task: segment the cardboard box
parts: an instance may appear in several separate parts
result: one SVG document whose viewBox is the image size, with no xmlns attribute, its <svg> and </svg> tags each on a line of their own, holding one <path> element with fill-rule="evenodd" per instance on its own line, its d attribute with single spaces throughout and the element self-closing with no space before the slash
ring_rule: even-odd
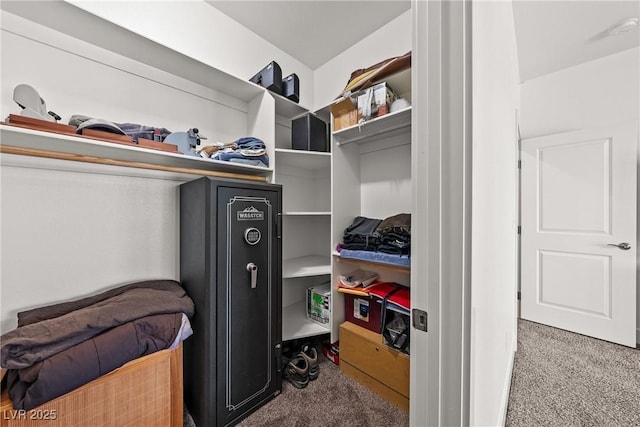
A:
<svg viewBox="0 0 640 427">
<path fill-rule="evenodd" d="M 330 106 L 330 108 L 333 118 L 333 132 L 358 124 L 357 110 L 355 102 L 352 98 L 343 98 Z"/>
<path fill-rule="evenodd" d="M 381 333 L 382 327 L 381 317 L 382 311 L 382 300 L 378 298 L 370 296 L 361 296 L 349 294 L 344 294 L 345 306 L 345 320 L 370 330 L 377 333 Z"/>
<path fill-rule="evenodd" d="M 389 86 L 387 82 L 381 82 L 359 92 L 357 99 L 358 120 L 363 119 L 368 120 L 374 118 L 380 117 L 390 112 L 390 106 L 398 97 L 391 87 Z"/>
<path fill-rule="evenodd" d="M 330 315 L 330 303 L 331 289 L 330 284 L 327 284 L 318 286 L 307 288 L 307 318 L 322 324 L 328 324 Z"/>
</svg>

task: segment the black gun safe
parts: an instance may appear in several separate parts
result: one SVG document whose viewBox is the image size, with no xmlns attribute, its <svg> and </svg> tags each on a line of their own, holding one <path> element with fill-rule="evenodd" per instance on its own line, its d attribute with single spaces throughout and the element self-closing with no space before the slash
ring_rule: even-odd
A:
<svg viewBox="0 0 640 427">
<path fill-rule="evenodd" d="M 282 189 L 280 185 L 206 177 L 183 184 L 180 188 L 180 247 L 181 283 L 195 302 L 195 314 L 192 321 L 194 333 L 184 344 L 184 389 L 186 405 L 198 427 L 234 425 L 281 392 L 282 380 L 280 375 L 282 318 L 281 307 L 281 258 L 282 254 L 281 223 Z"/>
</svg>

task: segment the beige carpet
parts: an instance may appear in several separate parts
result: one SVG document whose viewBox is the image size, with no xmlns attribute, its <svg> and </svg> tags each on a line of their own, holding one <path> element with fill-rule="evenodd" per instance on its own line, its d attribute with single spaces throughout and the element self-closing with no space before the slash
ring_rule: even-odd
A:
<svg viewBox="0 0 640 427">
<path fill-rule="evenodd" d="M 341 373 L 339 368 L 321 355 L 320 372 L 319 377 L 303 389 L 297 389 L 284 379 L 282 393 L 237 425 L 244 427 L 265 427 L 269 426 L 288 427 L 328 427 L 369 426 L 400 427 L 409 425 L 409 414 L 389 403 L 357 382 Z M 185 406 L 184 427 L 196 427 Z"/>
<path fill-rule="evenodd" d="M 274 426 L 326 427 L 331 426 L 409 426 L 409 414 L 387 402 L 357 382 L 344 375 L 337 366 L 327 360 L 323 355 L 321 359 L 319 378 L 303 389 L 297 389 L 284 379 L 282 393 L 243 421 L 238 425 L 243 427 Z"/>
<path fill-rule="evenodd" d="M 506 422 L 507 427 L 560 426 L 640 426 L 640 350 L 630 348 L 531 322 L 520 320 L 518 334 L 518 349 L 516 355 Z"/>
<path fill-rule="evenodd" d="M 506 421 L 506 427 L 566 426 L 621 427 L 640 426 L 640 350 L 622 346 L 527 321 L 519 320 L 518 349 L 516 354 Z M 285 380 L 282 394 L 238 424 L 244 427 L 262 426 L 299 427 L 350 426 L 409 426 L 408 414 L 388 403 L 358 383 L 343 375 L 338 367 L 321 356 L 320 376 L 305 389 L 297 390 Z M 192 420 L 186 414 L 184 426 L 193 426 Z"/>
</svg>

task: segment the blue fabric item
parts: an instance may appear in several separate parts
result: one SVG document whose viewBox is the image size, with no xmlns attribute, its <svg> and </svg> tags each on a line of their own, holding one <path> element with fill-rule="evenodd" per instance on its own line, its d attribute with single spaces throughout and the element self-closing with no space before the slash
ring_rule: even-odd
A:
<svg viewBox="0 0 640 427">
<path fill-rule="evenodd" d="M 340 253 L 340 257 L 344 258 L 364 260 L 387 265 L 410 267 L 411 261 L 411 257 L 404 255 L 397 255 L 380 252 L 367 251 L 361 250 L 352 250 L 343 248 Z"/>
<path fill-rule="evenodd" d="M 261 139 L 253 137 L 244 137 L 234 141 L 238 146 L 238 148 L 243 149 L 265 149 L 266 147 L 265 143 Z"/>
<path fill-rule="evenodd" d="M 218 160 L 225 161 L 229 161 L 232 159 L 241 159 L 258 160 L 268 166 L 269 162 L 269 158 L 268 155 L 265 155 L 257 157 L 253 157 L 245 156 L 239 153 L 235 152 L 229 152 L 227 153 L 221 153 L 215 158 Z"/>
<path fill-rule="evenodd" d="M 407 315 L 410 315 L 410 311 L 404 307 L 401 306 L 397 304 L 387 300 L 386 304 L 387 306 L 387 308 L 400 312 Z"/>
</svg>

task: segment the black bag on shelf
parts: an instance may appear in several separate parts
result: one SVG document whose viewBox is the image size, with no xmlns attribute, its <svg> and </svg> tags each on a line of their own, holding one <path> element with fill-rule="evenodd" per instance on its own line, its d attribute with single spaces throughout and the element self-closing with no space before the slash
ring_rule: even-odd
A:
<svg viewBox="0 0 640 427">
<path fill-rule="evenodd" d="M 299 101 L 299 77 L 294 73 L 283 78 L 282 83 L 282 96 L 287 98 L 296 103 L 300 102 Z"/>
<path fill-rule="evenodd" d="M 269 90 L 274 92 L 278 94 L 282 94 L 282 72 L 280 67 L 274 60 L 260 71 L 250 79 L 250 81 L 264 87 Z"/>
</svg>

